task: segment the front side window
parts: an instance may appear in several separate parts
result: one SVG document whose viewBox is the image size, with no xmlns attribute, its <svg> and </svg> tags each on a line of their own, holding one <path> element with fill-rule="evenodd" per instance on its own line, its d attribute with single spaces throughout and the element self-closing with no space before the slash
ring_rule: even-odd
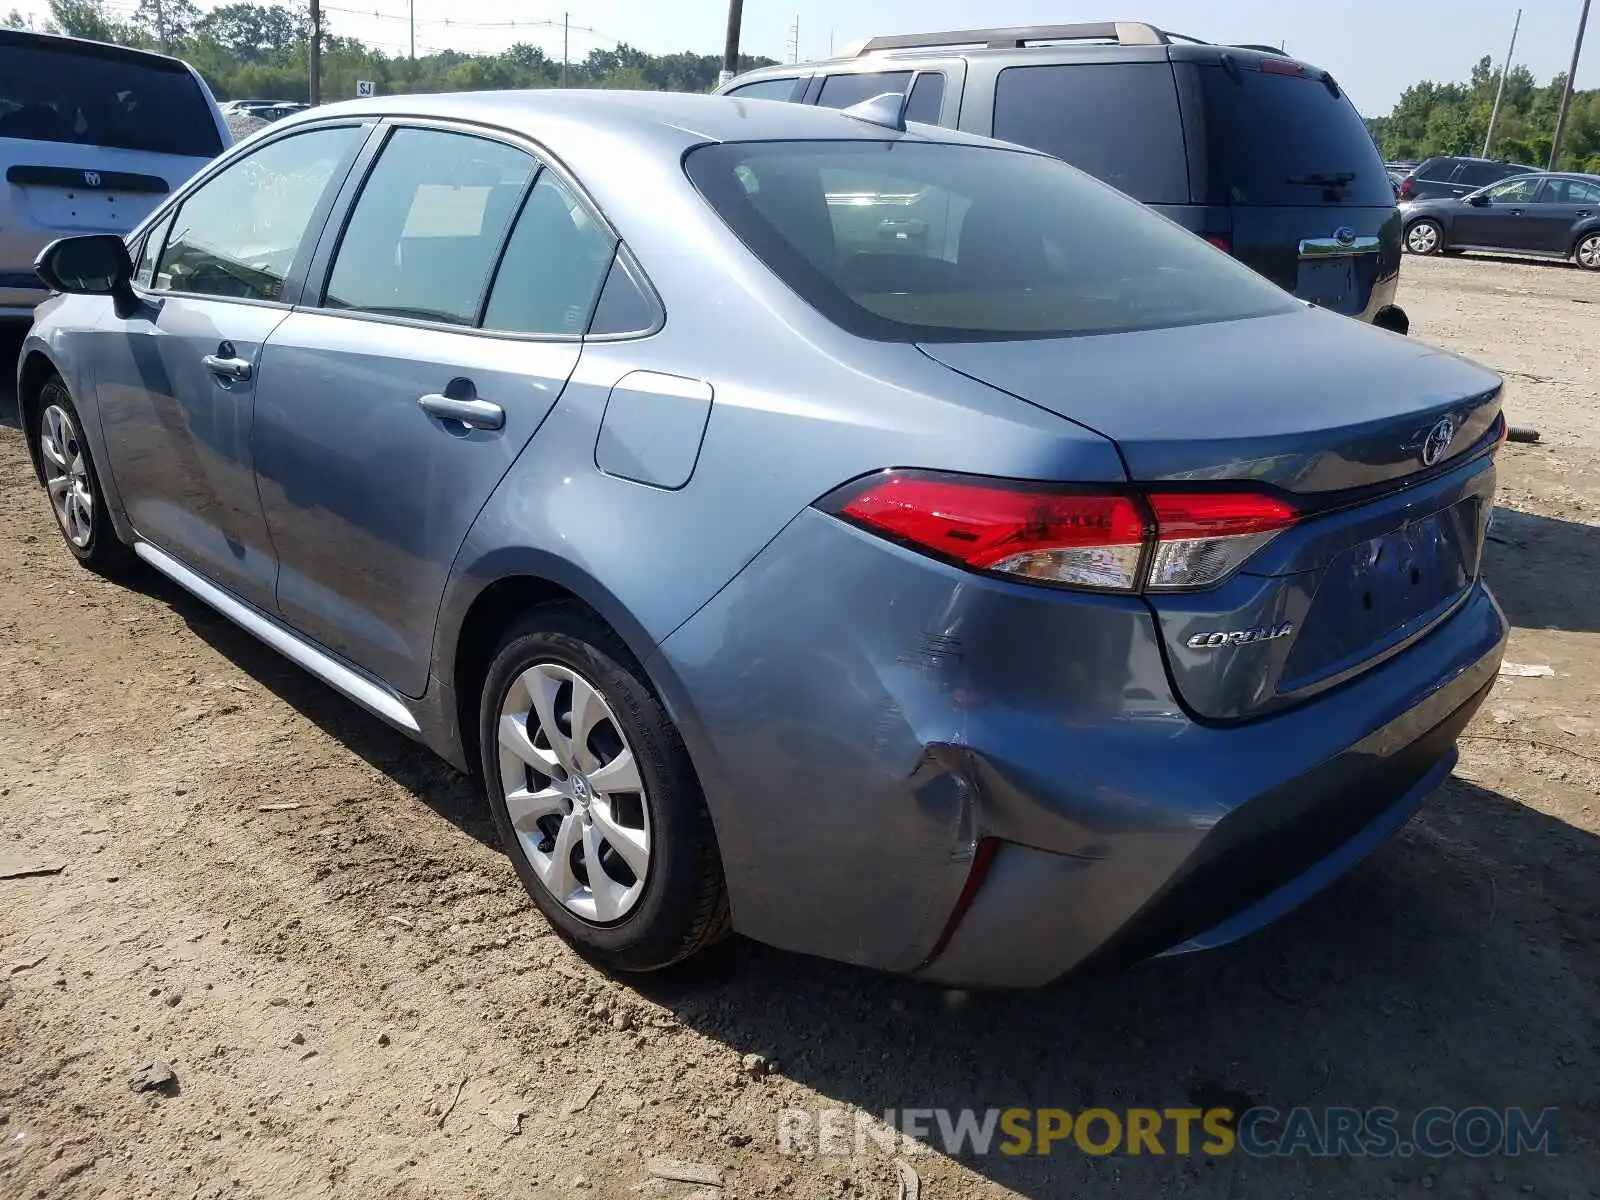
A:
<svg viewBox="0 0 1600 1200">
<path fill-rule="evenodd" d="M 1485 194 L 1493 203 L 1502 204 L 1530 203 L 1538 193 L 1543 180 L 1538 177 L 1524 177 L 1506 181 L 1489 189 Z"/>
<path fill-rule="evenodd" d="M 471 135 L 430 129 L 400 128 L 391 136 L 365 183 L 334 259 L 324 302 L 327 307 L 467 326 L 475 325 L 496 257 L 538 164 L 531 156 L 511 146 Z"/>
<path fill-rule="evenodd" d="M 1294 310 L 1297 302 L 1254 272 L 1147 209 L 1058 161 L 1038 154 L 944 143 L 862 141 L 721 144 L 697 148 L 685 161 L 690 179 L 728 226 L 780 279 L 825 316 L 857 335 L 887 341 L 953 341 L 1051 337 L 1197 324 Z"/>
<path fill-rule="evenodd" d="M 278 140 L 231 164 L 185 199 L 179 209 L 150 285 L 154 290 L 269 301 L 279 301 L 285 278 L 329 185 L 342 176 L 366 132 L 358 125 L 311 130 Z"/>
<path fill-rule="evenodd" d="M 515 223 L 494 281 L 483 320 L 484 328 L 517 333 L 578 336 L 585 332 L 599 291 L 609 269 L 615 245 L 611 236 L 554 174 L 547 170 L 540 175 Z"/>
</svg>

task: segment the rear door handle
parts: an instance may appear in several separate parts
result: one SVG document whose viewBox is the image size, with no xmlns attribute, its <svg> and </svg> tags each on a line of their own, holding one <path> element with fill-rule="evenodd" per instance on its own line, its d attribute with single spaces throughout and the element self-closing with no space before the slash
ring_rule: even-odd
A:
<svg viewBox="0 0 1600 1200">
<path fill-rule="evenodd" d="M 418 401 L 420 407 L 429 414 L 442 420 L 454 421 L 470 428 L 489 430 L 500 430 L 505 424 L 505 411 L 497 404 L 480 399 L 460 399 L 437 393 L 430 393 L 420 397 Z"/>
<path fill-rule="evenodd" d="M 1591 210 L 1578 210 L 1575 215 L 1579 218 L 1588 218 L 1591 214 Z"/>
<path fill-rule="evenodd" d="M 1521 208 L 1510 208 L 1506 210 L 1509 215 L 1518 216 L 1524 215 L 1524 210 Z"/>
<path fill-rule="evenodd" d="M 251 361 L 242 358 L 212 354 L 203 356 L 202 362 L 206 369 L 215 374 L 226 379 L 236 381 L 246 381 L 251 378 L 253 371 Z"/>
</svg>

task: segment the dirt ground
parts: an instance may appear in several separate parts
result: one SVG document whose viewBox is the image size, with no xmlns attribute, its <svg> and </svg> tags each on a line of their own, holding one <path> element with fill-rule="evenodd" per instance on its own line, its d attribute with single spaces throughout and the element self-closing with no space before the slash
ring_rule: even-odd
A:
<svg viewBox="0 0 1600 1200">
<path fill-rule="evenodd" d="M 116 587 L 75 568 L 28 474 L 19 433 L 0 432 L 0 859 L 65 864 L 57 875 L 0 881 L 0 1197 L 154 1197 L 896 1197 L 896 1167 L 888 1155 L 794 1158 L 778 1153 L 777 1112 L 788 1107 L 1180 1106 L 1210 1095 L 1277 1105 L 1557 1107 L 1560 1156 L 1510 1158 L 1092 1158 L 1070 1149 L 1047 1158 L 914 1156 L 926 1199 L 1101 1195 L 1282 1199 L 1299 1196 L 1600 1196 L 1600 340 L 1600 277 L 1545 263 L 1407 259 L 1401 293 L 1417 335 L 1505 372 L 1511 423 L 1540 429 L 1540 445 L 1506 447 L 1488 572 L 1515 627 L 1509 660 L 1552 666 L 1554 677 L 1502 679 L 1464 742 L 1461 769 L 1398 838 L 1355 874 L 1272 930 L 1222 952 L 1149 965 L 1117 979 L 1029 994 L 968 997 L 731 941 L 694 966 L 646 982 L 609 980 L 565 948 L 527 902 L 467 781 L 157 578 Z M 656 1154 L 721 1167 L 722 1191 L 647 1177 Z M 131 1091 L 129 1073 L 156 1058 L 176 1071 L 174 1094 Z M 763 1078 L 743 1068 L 750 1053 L 775 1064 Z"/>
</svg>

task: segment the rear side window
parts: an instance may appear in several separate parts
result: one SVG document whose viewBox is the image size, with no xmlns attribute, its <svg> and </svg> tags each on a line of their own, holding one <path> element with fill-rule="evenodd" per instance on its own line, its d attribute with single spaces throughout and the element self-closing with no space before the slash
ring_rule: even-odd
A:
<svg viewBox="0 0 1600 1200">
<path fill-rule="evenodd" d="M 512 147 L 474 136 L 427 129 L 401 128 L 389 139 L 363 188 L 334 260 L 326 292 L 325 306 L 459 325 L 474 325 L 502 241 L 537 167 L 531 156 Z"/>
<path fill-rule="evenodd" d="M 1434 157 L 1426 160 L 1413 170 L 1416 177 L 1423 180 L 1437 182 L 1449 181 L 1455 169 L 1455 160 L 1442 157 Z"/>
<path fill-rule="evenodd" d="M 78 144 L 204 158 L 217 155 L 223 146 L 209 104 L 194 78 L 185 70 L 105 54 L 77 52 L 37 45 L 0 44 L 0 138 Z"/>
<path fill-rule="evenodd" d="M 1546 203 L 1600 205 L 1600 184 L 1578 180 L 1562 179 L 1555 179 L 1548 182 L 1546 193 L 1540 198 Z"/>
<path fill-rule="evenodd" d="M 1259 206 L 1303 206 L 1325 204 L 1393 207 L 1395 198 L 1380 155 L 1360 116 L 1343 93 L 1337 94 L 1320 79 L 1241 68 L 1232 74 L 1220 65 L 1198 65 L 1204 108 L 1208 203 Z"/>
<path fill-rule="evenodd" d="M 995 99 L 993 136 L 1046 152 L 1064 160 L 1145 203 L 1189 203 L 1189 178 L 1175 82 L 1170 64 L 1159 62 L 1014 67 L 1000 72 Z"/>
<path fill-rule="evenodd" d="M 937 72 L 925 72 L 916 77 L 904 114 L 905 120 L 934 124 L 939 123 L 945 87 L 944 74 Z"/>
<path fill-rule="evenodd" d="M 1294 310 L 1298 303 L 1256 273 L 1134 201 L 1047 156 L 1003 149 L 934 142 L 826 142 L 732 143 L 700 147 L 685 160 L 689 178 L 732 230 L 779 278 L 826 317 L 858 336 L 888 341 L 957 341 L 1055 337 L 1205 323 Z"/>
<path fill-rule="evenodd" d="M 731 90 L 726 95 L 746 99 L 766 99 L 782 101 L 788 101 L 793 99 L 797 81 L 795 77 L 776 79 L 769 79 L 753 82 Z"/>
<path fill-rule="evenodd" d="M 1508 177 L 1519 172 L 1497 164 L 1473 162 L 1465 162 L 1456 176 L 1455 182 L 1474 187 L 1480 187 Z"/>
<path fill-rule="evenodd" d="M 486 328 L 511 332 L 578 337 L 585 332 L 599 290 L 612 261 L 614 241 L 558 178 L 547 170 L 541 173 L 514 225 L 489 297 L 483 324 Z"/>
<path fill-rule="evenodd" d="M 825 81 L 818 100 L 820 106 L 840 109 L 849 107 L 885 93 L 905 93 L 911 81 L 911 71 L 846 74 L 830 76 Z"/>
</svg>

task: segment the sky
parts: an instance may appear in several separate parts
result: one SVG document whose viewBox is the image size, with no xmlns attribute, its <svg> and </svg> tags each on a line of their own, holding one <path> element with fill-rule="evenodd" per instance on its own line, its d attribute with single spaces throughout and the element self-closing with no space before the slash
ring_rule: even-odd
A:
<svg viewBox="0 0 1600 1200">
<path fill-rule="evenodd" d="M 1365 115 L 1387 114 L 1405 87 L 1419 79 L 1464 80 L 1477 58 L 1490 53 L 1498 66 L 1505 54 L 1519 0 L 1124 0 L 1112 4 L 1102 0 L 1081 19 L 1138 18 L 1209 41 L 1284 44 L 1290 53 L 1332 71 Z M 418 53 L 445 48 L 468 52 L 495 52 L 516 41 L 532 42 L 561 57 L 563 4 L 571 26 L 569 45 L 573 59 L 622 40 L 654 54 L 681 51 L 720 54 L 725 34 L 727 0 L 323 0 L 329 26 L 337 34 L 357 37 L 392 54 L 407 51 L 410 6 L 414 4 Z M 1055 0 L 745 0 L 742 50 L 787 61 L 794 55 L 793 33 L 798 17 L 800 60 L 826 57 L 832 47 L 876 34 L 1059 22 L 1074 5 Z M 1567 68 L 1582 0 L 1520 0 L 1523 11 L 1514 62 L 1528 66 L 1541 82 Z M 1592 13 L 1578 87 L 1600 88 L 1600 8 Z M 48 9 L 45 0 L 22 0 L 21 11 L 42 16 Z M 126 16 L 135 0 L 110 0 L 110 7 Z M 212 0 L 198 0 L 202 9 L 214 7 Z"/>
</svg>

